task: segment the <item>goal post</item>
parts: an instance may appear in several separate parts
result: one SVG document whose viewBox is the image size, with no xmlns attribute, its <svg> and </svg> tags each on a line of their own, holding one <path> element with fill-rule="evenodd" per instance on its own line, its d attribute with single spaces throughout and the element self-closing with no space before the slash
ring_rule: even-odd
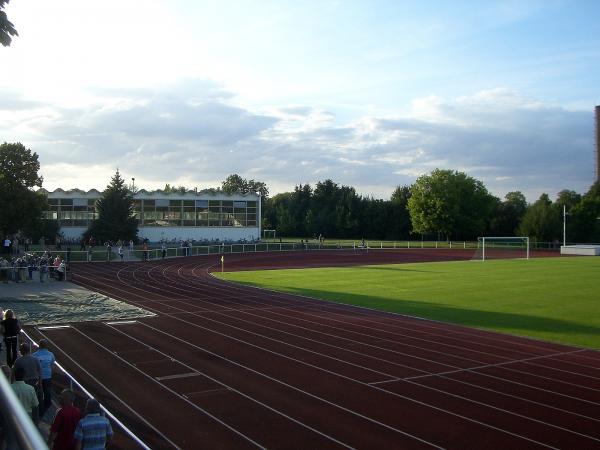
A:
<svg viewBox="0 0 600 450">
<path fill-rule="evenodd" d="M 479 237 L 478 242 L 477 249 L 473 257 L 474 260 L 479 260 L 483 261 L 491 259 L 518 259 L 516 258 L 526 259 L 530 259 L 530 246 L 529 237 Z"/>
<path fill-rule="evenodd" d="M 263 238 L 264 240 L 269 239 L 273 239 L 273 241 L 276 237 L 276 230 L 272 229 L 263 229 Z"/>
</svg>

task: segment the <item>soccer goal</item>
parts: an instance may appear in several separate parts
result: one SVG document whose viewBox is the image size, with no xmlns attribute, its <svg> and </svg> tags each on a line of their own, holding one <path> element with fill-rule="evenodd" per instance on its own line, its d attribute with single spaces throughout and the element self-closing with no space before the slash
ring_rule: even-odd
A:
<svg viewBox="0 0 600 450">
<path fill-rule="evenodd" d="M 276 230 L 272 229 L 272 230 L 263 229 L 263 238 L 264 240 L 269 239 L 273 239 L 273 241 L 276 237 Z"/>
<path fill-rule="evenodd" d="M 477 249 L 473 257 L 474 260 L 505 259 L 515 259 L 520 258 L 525 259 L 529 259 L 530 255 L 529 237 L 479 237 Z"/>
</svg>

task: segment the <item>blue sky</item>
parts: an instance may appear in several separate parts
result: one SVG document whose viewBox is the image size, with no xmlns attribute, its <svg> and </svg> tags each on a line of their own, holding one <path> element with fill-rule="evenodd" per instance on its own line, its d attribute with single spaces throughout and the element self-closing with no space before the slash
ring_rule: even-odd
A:
<svg viewBox="0 0 600 450">
<path fill-rule="evenodd" d="M 104 188 L 117 166 L 126 178 L 135 177 L 139 187 L 158 188 L 167 183 L 201 188 L 217 186 L 231 172 L 266 182 L 273 193 L 292 190 L 295 185 L 329 179 L 354 187 L 362 194 L 387 199 L 396 186 L 410 183 L 437 167 L 464 171 L 483 182 L 497 197 L 518 189 L 532 202 L 544 191 L 554 197 L 562 188 L 585 192 L 594 180 L 593 107 L 600 103 L 600 2 L 596 1 L 277 1 L 158 1 L 108 0 L 100 3 L 71 0 L 12 0 L 5 10 L 19 32 L 11 47 L 0 49 L 3 71 L 0 83 L 0 140 L 20 141 L 39 154 L 46 188 Z"/>
</svg>

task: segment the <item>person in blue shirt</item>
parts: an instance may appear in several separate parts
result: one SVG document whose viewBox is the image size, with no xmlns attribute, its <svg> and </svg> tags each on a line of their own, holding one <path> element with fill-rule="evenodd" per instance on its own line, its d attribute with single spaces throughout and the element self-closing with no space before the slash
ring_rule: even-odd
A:
<svg viewBox="0 0 600 450">
<path fill-rule="evenodd" d="M 41 339 L 39 343 L 39 349 L 31 355 L 40 361 L 41 369 L 41 380 L 43 395 L 43 402 L 38 409 L 40 409 L 39 414 L 41 418 L 51 405 L 52 401 L 51 399 L 53 366 L 56 361 L 54 355 L 47 347 L 47 342 L 45 339 Z"/>
<path fill-rule="evenodd" d="M 77 442 L 76 446 L 76 450 L 100 450 L 105 449 L 107 442 L 111 440 L 113 433 L 109 420 L 101 414 L 101 410 L 99 402 L 94 399 L 89 399 L 86 404 L 85 417 L 81 419 L 77 425 L 74 435 Z"/>
</svg>

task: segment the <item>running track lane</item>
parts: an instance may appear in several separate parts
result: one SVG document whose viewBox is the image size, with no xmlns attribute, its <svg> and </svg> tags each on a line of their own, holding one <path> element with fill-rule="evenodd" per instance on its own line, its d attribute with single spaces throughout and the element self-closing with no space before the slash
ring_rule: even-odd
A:
<svg viewBox="0 0 600 450">
<path fill-rule="evenodd" d="M 258 448 L 394 448 L 600 448 L 600 357 L 597 352 L 325 302 L 225 283 L 211 277 L 206 270 L 218 261 L 218 256 L 129 264 L 96 264 L 76 266 L 74 281 L 98 291 L 158 313 L 158 317 L 127 324 L 79 323 L 67 329 L 41 331 L 57 348 L 77 361 L 64 363 L 85 381 L 92 373 L 103 385 L 98 388 L 127 424 L 152 440 L 152 448 Z M 467 259 L 466 252 L 402 250 L 355 255 L 348 252 L 228 255 L 228 268 L 295 266 L 324 266 L 406 261 Z"/>
</svg>

